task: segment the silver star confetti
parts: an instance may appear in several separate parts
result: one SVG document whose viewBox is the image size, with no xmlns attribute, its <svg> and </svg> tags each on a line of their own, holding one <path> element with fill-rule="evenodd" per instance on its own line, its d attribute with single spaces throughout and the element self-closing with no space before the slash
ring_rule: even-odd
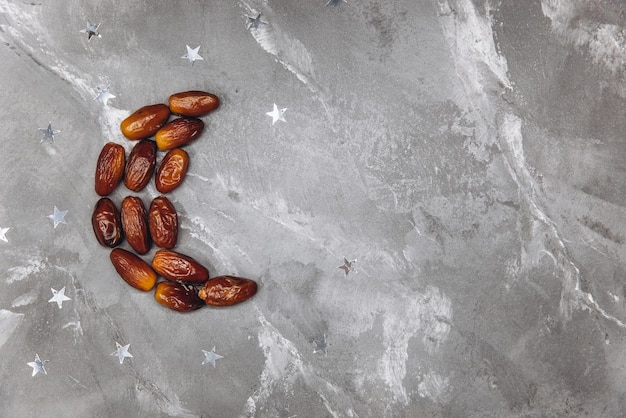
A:
<svg viewBox="0 0 626 418">
<path fill-rule="evenodd" d="M 99 86 L 96 88 L 98 92 L 98 95 L 93 99 L 100 102 L 106 106 L 108 105 L 108 100 L 111 99 L 116 98 L 116 96 L 109 92 L 110 86 L 108 85 L 104 87 Z"/>
<path fill-rule="evenodd" d="M 247 28 L 247 30 L 253 29 L 251 28 L 258 29 L 262 25 L 267 25 L 267 22 L 261 20 L 261 13 L 259 13 L 255 18 L 248 16 L 247 17 L 248 21 Z"/>
<path fill-rule="evenodd" d="M 111 356 L 117 356 L 119 360 L 120 364 L 123 364 L 124 359 L 127 358 L 131 358 L 134 356 L 128 352 L 130 345 L 130 344 L 123 346 L 117 342 L 116 341 L 116 346 L 117 348 L 115 352 L 111 353 Z"/>
<path fill-rule="evenodd" d="M 68 223 L 64 220 L 65 216 L 68 212 L 68 210 L 62 211 L 60 211 L 55 205 L 54 208 L 53 214 L 47 216 L 48 218 L 52 220 L 54 225 L 54 229 L 56 229 L 59 224 L 66 224 Z"/>
<path fill-rule="evenodd" d="M 313 341 L 315 347 L 313 351 L 314 354 L 321 353 L 322 353 L 327 356 L 327 345 L 326 334 L 322 334 L 324 335 L 320 338 Z"/>
<path fill-rule="evenodd" d="M 273 110 L 265 114 L 271 117 L 272 117 L 272 127 L 278 120 L 285 122 L 284 114 L 287 109 L 288 108 L 285 108 L 279 109 L 275 103 L 273 105 Z"/>
<path fill-rule="evenodd" d="M 46 360 L 42 361 L 37 353 L 36 355 L 35 353 L 35 361 L 31 362 L 28 362 L 27 365 L 29 366 L 33 369 L 32 371 L 32 375 L 33 377 L 38 373 L 40 372 L 46 375 L 47 375 L 47 371 L 45 369 L 45 364 L 50 360 Z"/>
<path fill-rule="evenodd" d="M 187 59 L 191 62 L 192 66 L 195 60 L 202 60 L 204 59 L 199 54 L 199 50 L 200 46 L 197 47 L 192 49 L 192 48 L 187 45 L 186 44 L 187 53 L 180 58 Z"/>
<path fill-rule="evenodd" d="M 62 289 L 58 291 L 53 288 L 51 288 L 51 290 L 53 294 L 53 297 L 47 302 L 56 302 L 60 310 L 62 307 L 62 302 L 71 300 L 69 297 L 65 296 L 65 287 L 62 288 Z"/>
<path fill-rule="evenodd" d="M 94 36 L 97 37 L 101 37 L 101 35 L 99 32 L 100 23 L 95 24 L 93 23 L 89 20 L 87 20 L 87 24 L 85 28 L 80 31 L 82 33 L 86 33 L 88 36 L 88 41 L 90 41 Z"/>
<path fill-rule="evenodd" d="M 38 128 L 39 131 L 42 132 L 42 137 L 41 142 L 46 141 L 54 142 L 54 135 L 60 132 L 60 130 L 53 130 L 52 126 L 50 121 L 47 127 L 48 128 Z"/>
<path fill-rule="evenodd" d="M 342 265 L 337 268 L 344 270 L 346 276 L 351 272 L 356 272 L 356 271 L 353 266 L 353 265 L 358 260 L 348 261 L 344 256 L 343 261 L 343 265 Z"/>
<path fill-rule="evenodd" d="M 0 226 L 0 240 L 5 242 L 8 243 L 8 238 L 7 240 L 6 234 L 9 230 L 11 228 L 1 228 Z"/>
<path fill-rule="evenodd" d="M 216 366 L 216 360 L 222 359 L 224 357 L 223 356 L 216 354 L 215 351 L 216 347 L 214 346 L 211 351 L 202 350 L 205 356 L 205 358 L 202 363 L 203 365 L 208 363 L 212 364 L 215 369 Z"/>
</svg>

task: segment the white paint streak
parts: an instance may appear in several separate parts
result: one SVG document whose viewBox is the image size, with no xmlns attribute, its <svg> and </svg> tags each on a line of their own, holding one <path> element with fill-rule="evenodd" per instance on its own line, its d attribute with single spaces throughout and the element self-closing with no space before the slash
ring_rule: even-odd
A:
<svg viewBox="0 0 626 418">
<path fill-rule="evenodd" d="M 36 301 L 38 297 L 38 289 L 34 288 L 27 293 L 21 295 L 14 299 L 11 305 L 14 308 L 29 305 Z"/>
<path fill-rule="evenodd" d="M 257 405 L 264 405 L 278 393 L 287 394 L 291 392 L 296 382 L 303 383 L 319 396 L 329 415 L 335 417 L 345 416 L 347 412 L 343 413 L 338 410 L 340 408 L 346 411 L 352 411 L 350 397 L 346 396 L 339 387 L 323 379 L 316 375 L 312 366 L 304 361 L 295 344 L 283 336 L 278 329 L 271 324 L 257 307 L 258 318 L 261 326 L 258 333 L 259 346 L 266 357 L 264 368 L 259 379 L 260 386 L 248 399 L 246 403 L 246 412 L 248 416 L 254 416 L 257 411 Z"/>
<path fill-rule="evenodd" d="M 589 8 L 593 8 L 593 2 L 576 0 L 541 0 L 542 13 L 550 19 L 553 32 L 559 35 L 562 40 L 580 49 L 586 49 L 595 64 L 603 67 L 618 81 L 622 80 L 626 73 L 626 30 L 618 25 L 593 21 L 589 16 L 594 14 L 587 13 Z"/>
<path fill-rule="evenodd" d="M 268 22 L 268 24 L 262 24 L 257 28 L 249 31 L 259 45 L 267 52 L 275 57 L 278 62 L 285 68 L 292 73 L 313 92 L 317 92 L 319 89 L 314 82 L 314 75 L 313 60 L 311 55 L 303 44 L 297 39 L 284 32 L 276 22 Z M 253 12 L 251 7 L 246 4 L 249 13 Z"/>
<path fill-rule="evenodd" d="M 190 236 L 201 241 L 209 247 L 213 251 L 214 255 L 222 265 L 223 267 L 232 272 L 237 271 L 230 259 L 218 246 L 213 239 L 215 236 L 210 229 L 200 217 L 193 217 L 188 220 L 193 224 L 193 228 L 183 224 L 180 227 L 190 231 Z"/>
<path fill-rule="evenodd" d="M 10 310 L 0 309 L 0 348 L 6 343 L 11 335 L 15 330 L 22 320 L 25 314 L 20 314 L 9 311 Z"/>
<path fill-rule="evenodd" d="M 451 389 L 448 378 L 445 378 L 432 371 L 423 376 L 422 380 L 418 386 L 418 392 L 420 397 L 427 398 L 436 403 L 445 403 L 449 398 Z"/>
<path fill-rule="evenodd" d="M 491 105 L 489 94 L 504 88 L 512 89 L 512 84 L 507 76 L 508 66 L 505 58 L 498 53 L 494 40 L 488 2 L 484 2 L 486 10 L 485 16 L 480 16 L 471 0 L 463 0 L 453 1 L 439 0 L 441 17 L 440 21 L 444 30 L 444 34 L 453 55 L 457 73 L 463 85 L 469 102 L 469 106 L 479 112 L 477 131 L 478 139 L 485 141 L 491 141 L 490 129 L 496 113 L 495 107 Z M 474 154 L 477 159 L 486 158 L 489 154 L 477 149 Z"/>
<path fill-rule="evenodd" d="M 450 299 L 445 296 L 436 288 L 431 286 L 427 288 L 423 295 L 413 295 L 395 303 L 385 314 L 383 335 L 386 348 L 379 364 L 379 372 L 387 386 L 393 395 L 395 401 L 408 405 L 410 399 L 406 392 L 403 381 L 406 376 L 406 365 L 409 358 L 408 349 L 410 339 L 417 335 L 422 335 L 422 342 L 430 354 L 434 354 L 442 343 L 446 340 L 451 328 L 449 322 L 452 316 L 452 308 Z"/>
<path fill-rule="evenodd" d="M 209 182 L 209 180 L 208 178 L 195 173 L 188 172 L 186 175 L 188 176 L 195 177 L 199 179 L 204 182 Z"/>
<path fill-rule="evenodd" d="M 40 272 L 44 269 L 45 265 L 45 260 L 35 256 L 30 256 L 25 265 L 12 267 L 7 270 L 7 274 L 6 283 L 11 284 L 15 282 L 24 280 Z"/>
</svg>

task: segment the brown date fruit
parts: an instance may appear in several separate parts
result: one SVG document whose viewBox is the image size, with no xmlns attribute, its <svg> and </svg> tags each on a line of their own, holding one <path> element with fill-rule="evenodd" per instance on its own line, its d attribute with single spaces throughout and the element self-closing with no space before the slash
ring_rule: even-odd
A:
<svg viewBox="0 0 626 418">
<path fill-rule="evenodd" d="M 209 270 L 191 257 L 171 250 L 158 250 L 155 254 L 152 262 L 152 266 L 157 273 L 166 279 L 177 282 L 192 284 L 201 284 L 207 281 L 209 276 Z"/>
<path fill-rule="evenodd" d="M 187 91 L 174 94 L 169 97 L 169 107 L 172 113 L 184 116 L 193 117 L 200 117 L 216 109 L 220 103 L 219 98 L 213 94 L 201 91 Z"/>
<path fill-rule="evenodd" d="M 123 135 L 130 140 L 138 140 L 147 138 L 155 134 L 167 121 L 170 115 L 170 109 L 164 104 L 155 104 L 142 107 L 123 120 L 120 125 Z"/>
<path fill-rule="evenodd" d="M 157 146 L 160 150 L 169 150 L 183 146 L 195 140 L 202 132 L 204 128 L 204 123 L 201 119 L 181 117 L 173 120 L 157 131 L 155 138 Z"/>
<path fill-rule="evenodd" d="M 118 245 L 123 239 L 123 232 L 120 213 L 113 202 L 108 198 L 104 197 L 97 202 L 92 215 L 92 226 L 98 242 L 103 246 L 112 248 Z"/>
<path fill-rule="evenodd" d="M 255 281 L 248 279 L 232 276 L 219 276 L 208 280 L 198 292 L 199 297 L 204 300 L 206 304 L 214 306 L 227 306 L 240 303 L 252 297 L 257 291 L 257 285 Z"/>
<path fill-rule="evenodd" d="M 157 279 L 157 275 L 150 265 L 142 259 L 129 251 L 120 248 L 116 248 L 110 252 L 110 259 L 115 268 L 118 273 L 126 283 L 135 288 L 144 291 L 148 291 L 152 289 L 156 283 Z"/>
<path fill-rule="evenodd" d="M 168 282 L 161 282 L 157 284 L 154 296 L 156 301 L 169 308 L 181 312 L 186 312 L 198 309 L 205 305 L 204 301 L 198 297 L 197 290 L 192 286 L 186 285 L 182 283 Z"/>
<path fill-rule="evenodd" d="M 189 162 L 189 157 L 187 153 L 180 148 L 176 148 L 169 151 L 164 157 L 157 171 L 155 179 L 156 187 L 157 190 L 162 193 L 169 193 L 181 184 L 186 174 Z"/>
<path fill-rule="evenodd" d="M 133 148 L 130 154 L 127 162 L 124 183 L 128 189 L 137 192 L 141 191 L 149 182 L 153 174 L 156 163 L 156 145 L 153 141 L 147 140 L 140 140 Z"/>
<path fill-rule="evenodd" d="M 150 249 L 151 245 L 151 241 L 148 228 L 148 218 L 146 209 L 141 199 L 133 196 L 128 196 L 122 201 L 121 208 L 121 221 L 125 236 L 127 241 L 134 250 L 139 254 L 146 254 Z"/>
<path fill-rule="evenodd" d="M 148 211 L 148 223 L 150 234 L 154 243 L 159 247 L 170 249 L 176 247 L 178 232 L 178 219 L 176 210 L 170 201 L 164 196 L 160 196 L 153 199 Z"/>
<path fill-rule="evenodd" d="M 100 153 L 97 162 L 95 176 L 95 190 L 98 195 L 103 196 L 109 195 L 119 184 L 124 176 L 125 158 L 125 150 L 121 145 L 110 142 L 105 144 Z"/>
</svg>

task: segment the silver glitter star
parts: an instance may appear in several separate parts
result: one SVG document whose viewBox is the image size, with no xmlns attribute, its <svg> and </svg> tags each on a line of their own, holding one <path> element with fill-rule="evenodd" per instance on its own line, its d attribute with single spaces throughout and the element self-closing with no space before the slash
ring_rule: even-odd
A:
<svg viewBox="0 0 626 418">
<path fill-rule="evenodd" d="M 108 85 L 104 87 L 97 86 L 98 95 L 93 99 L 99 101 L 105 105 L 106 107 L 108 104 L 108 100 L 111 99 L 116 98 L 116 96 L 112 94 L 109 90 L 110 86 Z"/>
<path fill-rule="evenodd" d="M 326 334 L 323 334 L 323 336 L 313 341 L 315 347 L 313 351 L 314 354 L 321 353 L 322 353 L 327 356 L 327 345 Z"/>
<path fill-rule="evenodd" d="M 84 33 L 88 34 L 88 41 L 90 41 L 94 36 L 97 37 L 101 37 L 101 35 L 98 30 L 101 24 L 100 23 L 96 24 L 93 23 L 89 20 L 87 20 L 87 24 L 86 28 L 83 29 L 79 32 Z"/>
<path fill-rule="evenodd" d="M 68 212 L 68 210 L 63 211 L 59 211 L 59 210 L 55 205 L 54 208 L 53 214 L 47 216 L 48 218 L 52 220 L 54 225 L 55 230 L 60 223 L 66 224 L 68 223 L 64 220 L 65 216 Z"/>
<path fill-rule="evenodd" d="M 5 242 L 8 243 L 8 238 L 7 240 L 6 234 L 9 230 L 11 228 L 0 228 L 0 240 Z"/>
<path fill-rule="evenodd" d="M 47 375 L 47 371 L 45 369 L 45 364 L 50 360 L 46 360 L 42 361 L 37 353 L 36 355 L 35 353 L 35 361 L 32 362 L 28 362 L 27 365 L 29 366 L 33 369 L 32 371 L 32 375 L 33 377 L 38 373 L 40 372 Z"/>
<path fill-rule="evenodd" d="M 119 360 L 120 364 L 123 364 L 124 359 L 127 358 L 131 358 L 134 356 L 128 352 L 130 345 L 130 344 L 123 346 L 117 342 L 116 341 L 116 346 L 117 348 L 115 352 L 111 353 L 111 356 L 117 356 Z"/>
<path fill-rule="evenodd" d="M 247 26 L 247 30 L 249 30 L 253 28 L 255 29 L 259 29 L 260 25 L 267 25 L 268 23 L 262 20 L 261 19 L 261 13 L 258 13 L 256 17 L 255 18 L 248 16 L 247 15 L 248 22 Z"/>
<path fill-rule="evenodd" d="M 202 363 L 203 365 L 206 364 L 211 363 L 215 369 L 216 366 L 216 360 L 222 359 L 224 357 L 215 353 L 215 349 L 216 347 L 214 346 L 211 351 L 202 350 L 205 356 L 205 358 Z"/>
<path fill-rule="evenodd" d="M 281 121 L 286 122 L 286 121 L 284 117 L 284 113 L 286 112 L 287 108 L 285 108 L 279 109 L 275 103 L 273 105 L 273 110 L 265 114 L 271 117 L 272 117 L 272 127 L 277 121 Z"/>
<path fill-rule="evenodd" d="M 62 307 L 62 302 L 71 300 L 69 297 L 65 296 L 65 287 L 62 288 L 62 289 L 58 291 L 53 288 L 51 288 L 51 290 L 53 294 L 53 297 L 47 302 L 56 302 L 60 310 Z"/>
<path fill-rule="evenodd" d="M 343 261 L 343 265 L 342 265 L 337 268 L 345 270 L 344 271 L 346 276 L 351 272 L 356 272 L 356 271 L 353 266 L 353 265 L 358 260 L 348 261 L 344 256 Z"/>
<path fill-rule="evenodd" d="M 52 126 L 50 121 L 47 127 L 48 128 L 38 128 L 39 131 L 42 132 L 42 137 L 41 141 L 42 143 L 45 139 L 47 141 L 54 142 L 54 135 L 60 132 L 60 130 L 53 130 Z"/>
<path fill-rule="evenodd" d="M 195 60 L 202 60 L 204 59 L 199 54 L 199 50 L 200 46 L 197 47 L 192 49 L 192 48 L 187 45 L 186 44 L 187 53 L 180 58 L 187 59 L 191 62 L 192 66 Z"/>
</svg>

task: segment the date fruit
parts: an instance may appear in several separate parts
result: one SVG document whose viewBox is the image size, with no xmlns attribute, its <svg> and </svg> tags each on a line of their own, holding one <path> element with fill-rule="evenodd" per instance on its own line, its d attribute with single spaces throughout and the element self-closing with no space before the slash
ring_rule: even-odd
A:
<svg viewBox="0 0 626 418">
<path fill-rule="evenodd" d="M 157 275 L 150 265 L 142 259 L 129 251 L 120 248 L 116 248 L 110 252 L 110 259 L 117 272 L 122 278 L 126 282 L 131 286 L 142 291 L 148 291 L 152 289 L 156 283 L 157 279 Z"/>
<path fill-rule="evenodd" d="M 97 202 L 92 215 L 92 226 L 98 242 L 103 246 L 112 248 L 118 245 L 123 240 L 123 232 L 120 213 L 113 202 L 108 198 L 104 197 Z"/>
<path fill-rule="evenodd" d="M 176 247 L 178 232 L 178 219 L 176 210 L 170 201 L 164 196 L 160 196 L 153 199 L 148 211 L 148 224 L 151 237 L 153 241 L 158 247 L 169 249 Z"/>
<path fill-rule="evenodd" d="M 184 116 L 195 117 L 200 117 L 214 110 L 219 106 L 220 102 L 218 97 L 210 93 L 201 91 L 186 91 L 174 94 L 169 97 L 169 107 L 172 113 Z"/>
<path fill-rule="evenodd" d="M 133 196 L 128 196 L 122 201 L 121 208 L 121 220 L 124 233 L 127 241 L 134 250 L 139 254 L 146 254 L 150 249 L 151 245 L 151 241 L 148 228 L 148 218 L 146 209 L 141 199 Z"/>
<path fill-rule="evenodd" d="M 206 304 L 214 306 L 227 306 L 240 303 L 252 297 L 257 291 L 257 285 L 255 281 L 244 278 L 232 276 L 219 276 L 208 280 L 198 292 L 199 297 L 204 300 Z"/>
<path fill-rule="evenodd" d="M 182 182 L 186 174 L 189 162 L 189 157 L 187 153 L 180 148 L 176 148 L 169 151 L 164 157 L 157 171 L 155 179 L 156 187 L 157 190 L 162 193 L 168 193 L 177 188 Z"/>
<path fill-rule="evenodd" d="M 138 193 L 147 185 L 151 178 L 156 164 L 156 146 L 155 142 L 148 140 L 140 140 L 133 148 L 129 156 L 126 167 L 124 182 L 127 188 Z"/>
<path fill-rule="evenodd" d="M 123 135 L 130 140 L 138 140 L 147 138 L 155 134 L 159 129 L 165 125 L 170 115 L 170 109 L 164 104 L 155 104 L 142 107 L 123 120 L 120 125 Z"/>
<path fill-rule="evenodd" d="M 119 184 L 124 176 L 125 158 L 125 149 L 120 145 L 115 143 L 109 142 L 102 149 L 97 162 L 95 176 L 95 190 L 98 195 L 103 196 L 109 195 Z"/>
<path fill-rule="evenodd" d="M 204 123 L 201 119 L 181 117 L 171 121 L 157 131 L 155 138 L 157 146 L 160 150 L 169 150 L 183 146 L 195 140 L 202 132 L 204 128 Z"/>
<path fill-rule="evenodd" d="M 168 282 L 161 282 L 157 284 L 154 296 L 156 301 L 169 308 L 181 312 L 186 312 L 198 309 L 205 305 L 204 301 L 198 297 L 197 290 L 192 286 L 186 285 L 182 283 Z"/>
<path fill-rule="evenodd" d="M 207 281 L 209 276 L 209 270 L 191 257 L 171 250 L 158 250 L 155 254 L 151 265 L 158 274 L 169 280 L 182 283 L 195 284 L 201 284 Z"/>
</svg>

